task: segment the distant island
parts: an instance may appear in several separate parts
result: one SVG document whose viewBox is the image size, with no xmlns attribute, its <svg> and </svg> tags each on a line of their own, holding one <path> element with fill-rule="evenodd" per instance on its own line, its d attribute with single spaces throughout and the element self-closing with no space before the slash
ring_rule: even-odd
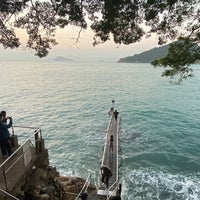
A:
<svg viewBox="0 0 200 200">
<path fill-rule="evenodd" d="M 135 54 L 135 55 L 122 58 L 121 57 L 119 61 L 116 62 L 121 63 L 150 63 L 156 59 L 161 58 L 166 56 L 168 51 L 169 45 L 164 45 L 164 46 L 151 49 L 147 51 L 143 52 L 139 54 Z"/>
<path fill-rule="evenodd" d="M 69 62 L 70 61 L 71 62 L 73 60 L 69 59 L 68 59 L 62 56 L 57 56 L 57 57 L 53 59 L 53 61 L 60 62 Z"/>
</svg>

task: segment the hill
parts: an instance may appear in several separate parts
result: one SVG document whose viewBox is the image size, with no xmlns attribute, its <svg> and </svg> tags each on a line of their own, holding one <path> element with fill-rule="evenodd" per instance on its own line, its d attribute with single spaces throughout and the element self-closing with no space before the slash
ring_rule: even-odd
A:
<svg viewBox="0 0 200 200">
<path fill-rule="evenodd" d="M 62 56 L 58 56 L 52 60 L 54 60 L 54 61 L 58 62 L 62 62 L 73 61 L 70 59 L 68 59 Z"/>
<path fill-rule="evenodd" d="M 143 52 L 139 54 L 135 54 L 135 55 L 122 58 L 121 57 L 119 61 L 117 62 L 121 63 L 150 63 L 156 59 L 161 58 L 167 55 L 167 50 L 168 52 L 169 45 L 164 45 L 164 46 L 151 49 L 147 51 Z"/>
</svg>

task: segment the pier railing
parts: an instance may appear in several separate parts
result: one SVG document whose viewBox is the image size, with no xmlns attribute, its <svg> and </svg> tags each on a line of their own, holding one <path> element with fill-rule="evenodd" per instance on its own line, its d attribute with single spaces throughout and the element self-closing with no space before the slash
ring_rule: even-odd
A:
<svg viewBox="0 0 200 200">
<path fill-rule="evenodd" d="M 108 200 L 114 195 L 112 194 L 116 194 L 116 193 L 119 188 L 119 184 L 118 169 L 119 163 L 118 159 L 119 149 L 119 135 L 120 129 L 121 117 L 119 117 L 118 120 L 117 126 L 117 130 L 116 145 L 116 155 L 117 153 L 116 158 L 117 156 L 116 163 L 116 180 L 108 189 L 108 191 L 111 191 L 114 187 L 114 189 L 112 193 L 108 193 L 107 196 L 107 200 Z"/>
<path fill-rule="evenodd" d="M 20 133 L 24 132 L 23 133 L 23 135 L 21 134 L 16 134 L 19 138 L 19 140 L 24 141 L 22 145 L 18 145 L 14 147 L 13 146 L 14 150 L 13 154 L 0 164 L 0 197 L 4 197 L 5 198 L 17 183 L 19 180 L 23 175 L 30 164 L 35 158 L 38 152 L 40 152 L 43 147 L 42 146 L 42 141 L 41 143 L 42 137 L 41 129 L 33 127 L 14 126 L 15 129 L 20 129 Z M 26 139 L 24 138 L 24 134 L 26 135 Z M 20 137 L 22 136 L 22 140 Z"/>
<path fill-rule="evenodd" d="M 77 200 L 81 197 L 84 192 L 87 192 L 87 190 L 90 184 L 91 178 L 91 173 L 90 173 L 87 178 L 81 190 L 75 199 L 76 200 Z"/>
<path fill-rule="evenodd" d="M 109 147 L 109 137 L 108 136 L 112 127 L 112 121 L 114 117 L 113 113 L 110 118 L 110 119 L 106 133 L 105 138 L 106 138 L 105 141 L 103 154 L 102 159 L 101 166 L 106 164 L 105 163 L 105 162 L 108 158 L 107 159 L 108 155 L 107 154 L 108 150 L 107 150 Z"/>
<path fill-rule="evenodd" d="M 14 200 L 21 200 L 17 198 L 10 194 L 4 190 L 0 189 L 0 192 L 4 195 L 6 200 L 7 200 L 9 196 L 9 199 Z M 1 198 L 1 194 L 0 196 Z"/>
<path fill-rule="evenodd" d="M 106 199 L 109 200 L 111 197 L 116 196 L 119 190 L 119 183 L 118 170 L 119 162 L 118 164 L 119 142 L 119 138 L 120 128 L 121 118 L 119 115 L 117 119 L 116 120 L 113 114 L 112 114 L 109 122 L 105 137 L 105 141 L 103 153 L 102 157 L 101 166 L 106 166 L 111 170 L 112 174 L 112 175 L 109 179 L 109 184 L 107 187 L 109 188 L 105 188 L 105 185 L 104 185 L 100 183 L 99 186 L 97 194 L 100 195 L 106 196 Z M 113 145 L 113 149 L 111 151 L 110 146 L 110 138 L 112 134 L 114 139 Z M 102 178 L 101 170 L 100 173 L 99 179 L 100 177 Z"/>
</svg>

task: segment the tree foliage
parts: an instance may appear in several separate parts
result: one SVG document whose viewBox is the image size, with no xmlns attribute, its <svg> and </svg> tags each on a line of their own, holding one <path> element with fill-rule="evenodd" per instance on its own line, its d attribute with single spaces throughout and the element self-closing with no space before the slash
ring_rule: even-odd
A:
<svg viewBox="0 0 200 200">
<path fill-rule="evenodd" d="M 194 42 L 190 38 L 184 37 L 186 38 L 179 37 L 177 42 L 172 43 L 169 47 L 167 56 L 163 58 L 156 60 L 155 60 L 151 63 L 155 66 L 161 66 L 167 69 L 163 72 L 162 76 L 165 76 L 174 78 L 174 77 L 178 78 L 178 82 L 182 81 L 182 80 L 193 76 L 193 71 L 191 67 L 190 69 L 190 65 L 195 63 L 198 60 L 200 60 L 200 46 Z"/>
<path fill-rule="evenodd" d="M 93 46 L 107 41 L 113 39 L 116 44 L 123 44 L 127 45 L 139 41 L 144 37 L 149 37 L 155 32 L 158 37 L 158 44 L 162 45 L 169 41 L 176 41 L 178 38 L 178 42 L 172 44 L 167 57 L 154 62 L 155 66 L 165 65 L 173 69 L 171 71 L 167 70 L 163 75 L 172 76 L 182 70 L 186 65 L 186 72 L 189 64 L 194 63 L 194 59 L 199 59 L 199 54 L 198 45 L 200 41 L 200 0 L 0 0 L 0 43 L 6 48 L 13 48 L 21 46 L 20 39 L 16 35 L 16 28 L 22 29 L 26 30 L 28 36 L 27 47 L 34 49 L 36 53 L 39 57 L 43 57 L 47 55 L 52 46 L 57 44 L 55 32 L 57 28 L 63 28 L 69 25 L 74 25 L 80 27 L 80 30 L 88 28 L 88 19 L 90 20 L 91 28 L 94 32 L 94 37 Z M 187 54 L 184 62 L 181 58 Z M 194 51 L 196 55 L 190 55 Z M 173 60 L 171 55 L 175 55 Z"/>
</svg>

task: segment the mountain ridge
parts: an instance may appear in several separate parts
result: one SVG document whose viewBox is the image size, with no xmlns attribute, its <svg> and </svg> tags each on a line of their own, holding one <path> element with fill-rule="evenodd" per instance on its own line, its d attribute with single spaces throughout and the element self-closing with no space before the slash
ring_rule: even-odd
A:
<svg viewBox="0 0 200 200">
<path fill-rule="evenodd" d="M 169 45 L 165 45 L 161 47 L 156 47 L 149 50 L 143 52 L 139 54 L 134 54 L 133 56 L 123 57 L 125 58 L 121 58 L 116 62 L 121 63 L 150 63 L 156 59 L 161 58 L 166 56 L 168 51 Z"/>
<path fill-rule="evenodd" d="M 53 61 L 60 62 L 68 62 L 73 60 L 66 58 L 62 56 L 57 56 L 57 57 L 53 59 Z"/>
</svg>

